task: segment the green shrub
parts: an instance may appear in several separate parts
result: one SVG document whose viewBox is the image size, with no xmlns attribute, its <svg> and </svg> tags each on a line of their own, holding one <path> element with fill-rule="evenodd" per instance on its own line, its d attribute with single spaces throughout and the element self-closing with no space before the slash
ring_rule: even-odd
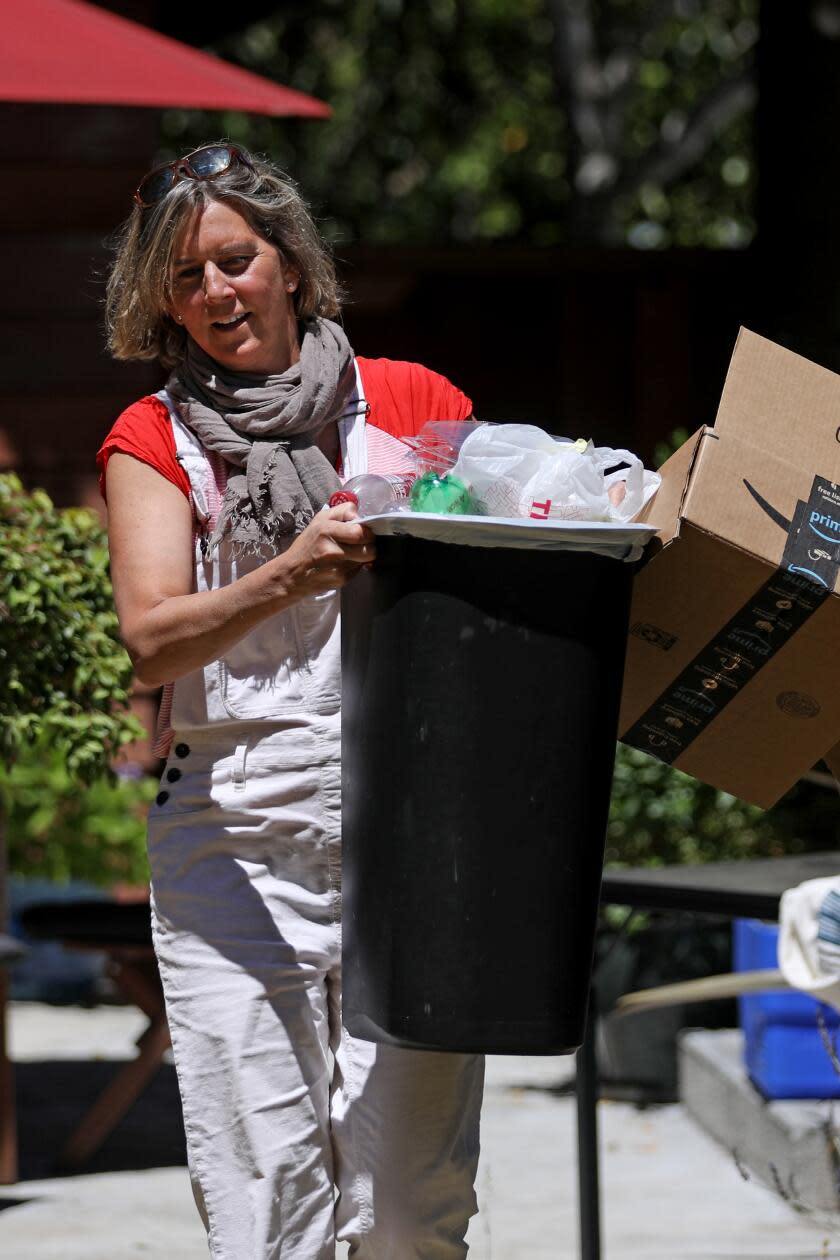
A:
<svg viewBox="0 0 840 1260">
<path fill-rule="evenodd" d="M 81 880 L 105 886 L 116 883 L 143 884 L 149 880 L 145 839 L 147 807 L 158 789 L 154 778 L 121 778 L 113 775 L 101 776 L 81 786 L 60 754 L 35 747 L 25 747 L 12 765 L 0 769 L 0 807 L 6 814 L 10 869 L 13 874 L 60 881 Z"/>
<path fill-rule="evenodd" d="M 81 509 L 57 509 L 43 491 L 27 492 L 15 475 L 0 474 L 0 825 L 4 820 L 13 872 L 62 880 L 76 878 L 107 884 L 119 881 L 144 882 L 147 878 L 144 837 L 146 808 L 156 786 L 150 781 L 117 779 L 111 767 L 120 748 L 143 735 L 142 727 L 126 707 L 133 669 L 120 641 L 109 573 L 106 533 L 95 513 Z"/>
<path fill-rule="evenodd" d="M 107 536 L 94 512 L 82 509 L 56 509 L 44 491 L 26 492 L 16 475 L 0 475 L 0 710 L 0 759 L 7 764 L 28 744 L 62 755 L 73 778 L 89 781 L 107 771 L 120 747 L 141 735 L 140 725 L 126 708 L 132 668 L 120 641 L 108 570 Z"/>
<path fill-rule="evenodd" d="M 625 865 L 652 865 L 732 860 L 797 853 L 803 851 L 838 847 L 840 819 L 836 793 L 805 782 L 796 785 L 770 810 L 765 811 L 657 761 L 646 754 L 618 744 L 606 852 L 606 862 Z"/>
<path fill-rule="evenodd" d="M 617 752 L 610 817 L 607 838 L 607 860 L 629 865 L 691 863 L 771 854 L 779 851 L 779 845 L 763 811 L 715 789 L 636 750 L 619 744 Z"/>
</svg>

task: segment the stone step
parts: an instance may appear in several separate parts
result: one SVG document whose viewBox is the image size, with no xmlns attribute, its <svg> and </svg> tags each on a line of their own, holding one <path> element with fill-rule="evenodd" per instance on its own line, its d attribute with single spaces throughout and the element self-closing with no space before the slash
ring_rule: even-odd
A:
<svg viewBox="0 0 840 1260">
<path fill-rule="evenodd" d="M 835 1103 L 810 1100 L 766 1100 L 750 1081 L 743 1063 L 743 1034 L 738 1030 L 689 1030 L 680 1037 L 678 1053 L 681 1101 L 691 1116 L 729 1152 L 744 1176 L 754 1176 L 779 1193 L 795 1210 L 836 1212 L 840 1206 L 840 1160 L 837 1148 L 840 1138 L 833 1116 Z"/>
</svg>

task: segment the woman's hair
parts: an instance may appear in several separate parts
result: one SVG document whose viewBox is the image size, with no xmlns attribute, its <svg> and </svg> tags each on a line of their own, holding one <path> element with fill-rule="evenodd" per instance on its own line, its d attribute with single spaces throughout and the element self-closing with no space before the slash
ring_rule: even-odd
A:
<svg viewBox="0 0 840 1260">
<path fill-rule="evenodd" d="M 339 313 L 341 294 L 331 256 L 293 180 L 274 165 L 246 154 L 254 169 L 236 159 L 225 173 L 207 180 L 180 178 L 160 201 L 145 209 L 135 203 L 131 215 L 113 237 L 114 259 L 107 282 L 106 316 L 108 346 L 115 359 L 157 361 L 167 368 L 175 367 L 185 355 L 187 333 L 165 311 L 170 298 L 174 249 L 181 229 L 197 210 L 215 201 L 231 205 L 259 232 L 275 245 L 284 259 L 301 277 L 293 299 L 298 319 L 305 320 L 315 316 L 332 317 Z"/>
</svg>

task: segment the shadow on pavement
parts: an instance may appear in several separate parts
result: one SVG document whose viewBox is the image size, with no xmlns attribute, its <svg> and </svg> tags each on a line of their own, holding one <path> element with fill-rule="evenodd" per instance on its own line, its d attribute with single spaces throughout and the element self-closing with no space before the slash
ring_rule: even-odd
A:
<svg viewBox="0 0 840 1260">
<path fill-rule="evenodd" d="M 0 1192 L 0 1212 L 13 1207 L 20 1206 L 33 1200 L 26 1198 L 17 1198 L 5 1195 Z"/>
<path fill-rule="evenodd" d="M 37 1062 L 28 1061 L 16 1064 L 20 1182 L 57 1176 L 133 1170 L 186 1164 L 186 1150 L 181 1109 L 174 1066 L 164 1063 L 141 1095 L 98 1150 L 86 1163 L 69 1170 L 59 1166 L 58 1157 L 63 1145 L 95 1099 L 122 1065 L 114 1062 L 62 1060 Z M 0 1209 L 13 1205 L 7 1200 L 1 1200 Z"/>
</svg>

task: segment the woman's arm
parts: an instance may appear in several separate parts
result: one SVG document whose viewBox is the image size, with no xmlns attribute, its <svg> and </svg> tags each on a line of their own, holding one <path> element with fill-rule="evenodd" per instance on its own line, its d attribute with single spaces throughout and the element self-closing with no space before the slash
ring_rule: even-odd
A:
<svg viewBox="0 0 840 1260">
<path fill-rule="evenodd" d="M 106 475 L 112 579 L 122 636 L 140 680 L 152 686 L 171 681 L 218 658 L 261 621 L 310 595 L 339 587 L 375 557 L 371 532 L 353 520 L 355 509 L 350 503 L 319 513 L 286 551 L 226 587 L 210 592 L 193 593 L 193 526 L 190 505 L 184 494 L 150 466 L 125 453 L 116 452 L 109 458 Z"/>
</svg>

